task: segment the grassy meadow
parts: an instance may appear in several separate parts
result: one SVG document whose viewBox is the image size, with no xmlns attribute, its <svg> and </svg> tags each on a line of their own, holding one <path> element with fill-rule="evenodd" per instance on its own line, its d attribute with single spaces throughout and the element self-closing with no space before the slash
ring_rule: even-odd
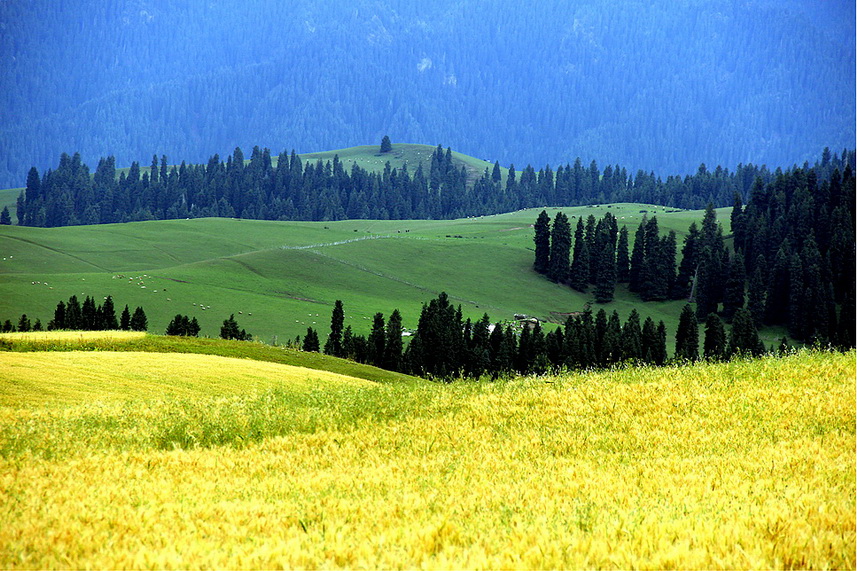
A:
<svg viewBox="0 0 857 571">
<path fill-rule="evenodd" d="M 855 568 L 855 354 L 803 352 L 783 358 L 528 378 L 505 382 L 436 384 L 412 378 L 384 384 L 278 364 L 208 355 L 124 353 L 105 351 L 0 352 L 0 512 L 0 568 L 619 568 L 758 569 Z"/>
<path fill-rule="evenodd" d="M 125 304 L 145 307 L 151 332 L 162 333 L 173 316 L 179 313 L 198 318 L 204 335 L 216 337 L 223 320 L 233 313 L 240 326 L 267 344 L 281 343 L 314 327 L 325 338 L 334 301 L 343 299 L 347 323 L 357 333 L 368 334 L 374 312 L 387 316 L 396 308 L 402 313 L 405 327 L 415 328 L 421 305 L 444 290 L 474 320 L 487 312 L 494 322 L 510 319 L 518 312 L 546 319 L 562 319 L 551 314 L 580 311 L 593 297 L 552 283 L 533 272 L 533 225 L 539 208 L 500 215 L 448 221 L 400 221 L 278 222 L 225 219 L 176 220 L 57 228 L 0 227 L 0 318 L 15 321 L 23 313 L 47 325 L 58 302 L 72 296 L 101 298 L 111 294 L 119 312 Z M 680 242 L 692 220 L 701 221 L 702 211 L 667 211 L 660 207 L 631 204 L 548 209 L 552 216 L 560 209 L 572 217 L 612 213 L 634 233 L 644 210 L 657 215 L 662 232 L 675 229 Z M 634 307 L 644 316 L 666 321 L 671 343 L 682 302 L 642 303 L 620 285 L 614 302 L 602 306 L 608 311 L 618 310 L 623 320 Z M 770 329 L 762 333 L 767 345 L 775 344 L 784 332 Z M 728 208 L 717 212 L 728 233 Z"/>
</svg>

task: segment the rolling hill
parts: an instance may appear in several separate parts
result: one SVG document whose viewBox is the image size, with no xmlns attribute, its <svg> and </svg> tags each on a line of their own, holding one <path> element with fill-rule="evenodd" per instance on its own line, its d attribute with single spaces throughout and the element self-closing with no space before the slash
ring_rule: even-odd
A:
<svg viewBox="0 0 857 571">
<path fill-rule="evenodd" d="M 593 298 L 550 282 L 532 271 L 533 225 L 539 210 L 533 209 L 500 215 L 448 221 L 398 221 L 280 222 L 221 219 L 175 220 L 46 229 L 11 226 L 0 227 L 0 318 L 16 320 L 23 313 L 46 324 L 58 302 L 72 295 L 102 297 L 112 295 L 118 312 L 125 304 L 146 309 L 150 331 L 161 334 L 172 317 L 179 313 L 197 317 L 206 336 L 218 336 L 221 323 L 233 313 L 240 326 L 265 343 L 282 343 L 313 328 L 326 338 L 334 300 L 343 299 L 347 324 L 358 334 L 368 334 L 373 314 L 401 310 L 405 328 L 415 328 L 422 304 L 445 290 L 468 318 L 477 319 L 487 312 L 493 321 L 510 320 L 518 312 L 548 320 L 559 319 L 553 313 L 580 311 Z M 691 222 L 702 220 L 702 211 L 672 211 L 636 203 L 548 209 L 552 216 L 560 209 L 571 217 L 605 214 L 609 210 L 633 233 L 644 211 L 657 214 L 662 232 L 674 228 L 681 240 Z M 672 339 L 682 301 L 644 303 L 619 286 L 615 301 L 604 306 L 607 311 L 618 310 L 623 320 L 634 307 L 644 316 L 665 320 Z M 782 336 L 782 330 L 765 331 L 764 341 L 769 345 Z M 728 233 L 728 216 L 726 208 L 718 214 Z"/>
</svg>

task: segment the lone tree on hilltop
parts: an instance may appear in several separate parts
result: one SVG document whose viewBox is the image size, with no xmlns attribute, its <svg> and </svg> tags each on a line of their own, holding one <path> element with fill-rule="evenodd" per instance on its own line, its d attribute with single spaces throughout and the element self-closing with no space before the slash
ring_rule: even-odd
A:
<svg viewBox="0 0 857 571">
<path fill-rule="evenodd" d="M 383 153 L 390 152 L 392 149 L 392 144 L 390 138 L 385 134 L 381 142 L 380 148 L 380 152 Z"/>
</svg>

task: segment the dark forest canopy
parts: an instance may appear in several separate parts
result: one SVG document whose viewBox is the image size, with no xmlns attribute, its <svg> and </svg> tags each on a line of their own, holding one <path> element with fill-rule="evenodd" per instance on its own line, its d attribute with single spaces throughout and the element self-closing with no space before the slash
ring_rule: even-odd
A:
<svg viewBox="0 0 857 571">
<path fill-rule="evenodd" d="M 746 203 L 757 180 L 766 185 L 784 174 L 752 165 L 739 165 L 733 172 L 718 166 L 712 171 L 701 165 L 695 175 L 663 179 L 642 171 L 632 175 L 619 165 L 606 165 L 602 171 L 594 160 L 587 167 L 579 160 L 553 170 L 548 164 L 537 171 L 529 165 L 519 172 L 511 165 L 504 183 L 497 168 L 487 170 L 470 185 L 465 168 L 453 161 L 451 149 L 438 146 L 433 152 L 427 172 L 419 165 L 412 173 L 407 167 L 371 172 L 355 164 L 347 171 L 339 160 L 303 162 L 295 152 L 279 154 L 275 167 L 269 149 L 254 148 L 248 162 L 239 147 L 224 161 L 214 154 L 205 165 L 168 166 L 167 156 L 154 156 L 148 170 L 135 163 L 117 176 L 114 157 L 101 158 L 93 174 L 78 154 L 63 154 L 56 169 L 40 174 L 34 166 L 28 174 L 26 186 L 18 200 L 18 224 L 44 227 L 213 216 L 276 220 L 402 219 L 439 219 L 492 214 L 545 205 L 568 206 L 610 202 L 636 202 L 699 210 L 709 204 L 719 207 L 732 205 L 736 194 Z M 812 167 L 817 180 L 827 180 L 835 170 L 854 169 L 855 151 L 843 150 L 840 156 L 825 149 L 820 161 Z M 808 164 L 788 171 L 810 169 Z"/>
<path fill-rule="evenodd" d="M 44 172 L 63 150 L 77 150 L 89 165 L 110 153 L 122 169 L 155 151 L 200 164 L 215 149 L 294 146 L 300 153 L 349 147 L 389 135 L 394 142 L 442 142 L 473 156 L 505 164 L 561 165 L 580 155 L 587 167 L 590 160 L 666 174 L 693 174 L 702 159 L 710 165 L 766 164 L 772 169 L 812 160 L 822 147 L 852 147 L 855 137 L 855 59 L 854 2 L 846 0 L 660 1 L 634 3 L 593 0 L 546 2 L 527 7 L 510 0 L 437 0 L 433 2 L 354 0 L 347 5 L 329 0 L 215 2 L 132 0 L 101 1 L 3 0 L 0 11 L 0 188 L 18 187 L 31 164 Z"/>
<path fill-rule="evenodd" d="M 617 283 L 624 283 L 644 301 L 685 300 L 695 303 L 695 317 L 716 329 L 720 317 L 728 323 L 747 321 L 752 327 L 785 326 L 792 338 L 806 343 L 851 348 L 855 343 L 855 291 L 857 274 L 855 244 L 855 182 L 853 166 L 847 164 L 843 173 L 835 168 L 829 177 L 819 177 L 821 167 L 779 172 L 769 184 L 757 178 L 746 203 L 736 192 L 731 213 L 732 249 L 727 248 L 725 237 L 711 204 L 706 210 L 700 226 L 693 222 L 683 242 L 679 264 L 675 232 L 661 237 L 656 217 L 646 218 L 638 225 L 629 255 L 627 227 L 619 231 L 616 219 L 609 211 L 601 220 L 578 218 L 573 241 L 569 219 L 559 211 L 552 222 L 544 210 L 534 224 L 535 259 L 533 269 L 552 280 L 584 292 L 594 285 L 594 300 L 599 303 L 611 302 Z M 830 164 L 826 153 L 822 163 Z"/>
</svg>

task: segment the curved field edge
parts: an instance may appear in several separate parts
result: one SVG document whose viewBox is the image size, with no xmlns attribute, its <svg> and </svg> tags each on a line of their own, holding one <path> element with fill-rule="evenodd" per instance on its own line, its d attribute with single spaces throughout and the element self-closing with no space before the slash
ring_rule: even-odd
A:
<svg viewBox="0 0 857 571">
<path fill-rule="evenodd" d="M 0 354 L 3 381 L 0 385 L 0 406 L 15 408 L 50 407 L 135 400 L 167 400 L 207 396 L 221 398 L 275 389 L 293 392 L 307 392 L 314 389 L 328 389 L 340 386 L 366 387 L 374 385 L 370 381 L 329 372 L 288 365 L 219 356 L 183 353 L 121 352 L 104 351 L 93 352 L 68 351 L 64 352 L 9 352 Z"/>
<path fill-rule="evenodd" d="M 0 509 L 5 515 L 0 534 L 0 566 L 7 568 L 110 567 L 137 568 L 383 567 L 388 568 L 855 568 L 855 352 L 845 354 L 804 352 L 782 358 L 654 369 L 645 368 L 522 379 L 505 383 L 401 384 L 313 391 L 301 406 L 272 406 L 271 411 L 312 410 L 304 429 L 267 436 L 248 443 L 209 449 L 192 440 L 219 425 L 224 432 L 253 423 L 250 409 L 277 401 L 274 392 L 219 400 L 203 397 L 176 402 L 151 401 L 144 407 L 17 411 L 18 418 L 3 417 L 4 428 L 25 436 L 29 430 L 63 439 L 62 428 L 89 421 L 90 440 L 69 439 L 48 456 L 33 450 L 0 457 Z M 118 434 L 157 433 L 153 427 L 190 438 L 168 445 L 108 442 Z"/>
<path fill-rule="evenodd" d="M 69 332 L 22 333 L 0 334 L 0 360 L 3 349 L 11 351 L 122 351 L 164 353 L 191 353 L 263 361 L 330 372 L 377 382 L 417 381 L 414 377 L 313 352 L 306 352 L 290 348 L 266 345 L 261 343 L 218 339 L 153 335 L 134 332 Z"/>
</svg>

